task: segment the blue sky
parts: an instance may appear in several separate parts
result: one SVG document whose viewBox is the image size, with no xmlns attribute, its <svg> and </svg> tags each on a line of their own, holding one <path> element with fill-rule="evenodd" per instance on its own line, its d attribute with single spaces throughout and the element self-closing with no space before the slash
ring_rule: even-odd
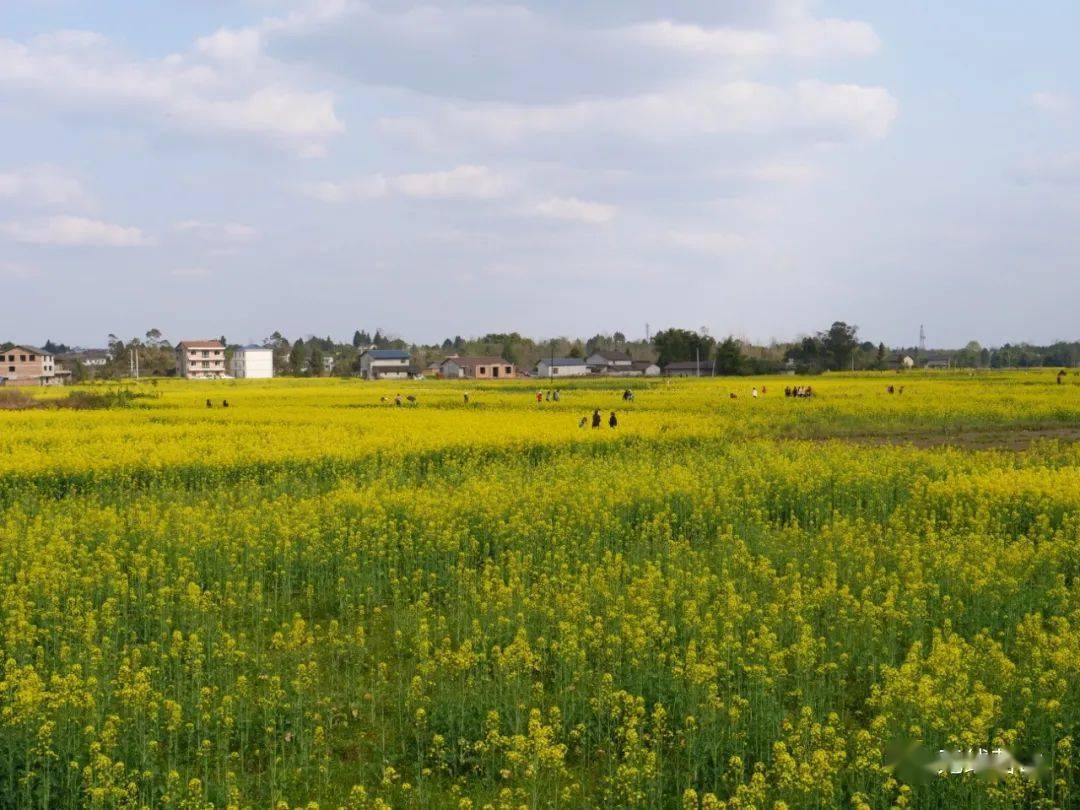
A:
<svg viewBox="0 0 1080 810">
<path fill-rule="evenodd" d="M 156 326 L 174 340 L 223 334 L 238 342 L 314 332 L 348 338 L 355 328 L 381 329 L 420 341 L 514 329 L 536 336 L 684 326 L 756 340 L 788 339 L 847 319 L 869 339 L 910 346 L 924 322 L 932 345 L 1077 338 L 1080 248 L 1080 67 L 1071 36 L 1080 20 L 1076 4 L 821 2 L 803 0 L 479 2 L 475 0 L 192 0 L 150 3 L 67 0 L 9 0 L 0 6 L 0 268 L 6 303 L 0 339 L 101 344 L 110 331 L 126 338 Z"/>
</svg>

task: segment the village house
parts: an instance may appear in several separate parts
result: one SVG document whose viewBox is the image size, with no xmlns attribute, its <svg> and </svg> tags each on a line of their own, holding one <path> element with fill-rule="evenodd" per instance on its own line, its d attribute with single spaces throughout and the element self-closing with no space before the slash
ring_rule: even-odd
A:
<svg viewBox="0 0 1080 810">
<path fill-rule="evenodd" d="M 394 349 L 370 349 L 363 352 L 360 358 L 360 374 L 363 378 L 371 380 L 384 379 L 410 379 L 416 377 L 420 371 L 410 364 L 411 358 L 409 351 Z"/>
<path fill-rule="evenodd" d="M 234 351 L 229 364 L 232 375 L 237 378 L 260 379 L 272 378 L 274 374 L 273 348 L 251 344 L 238 348 Z"/>
<path fill-rule="evenodd" d="M 486 357 L 450 357 L 444 360 L 440 367 L 440 372 L 445 379 L 475 379 L 479 380 L 498 379 L 512 379 L 516 377 L 516 370 L 514 364 L 510 363 L 499 357 L 490 356 Z"/>
<path fill-rule="evenodd" d="M 713 366 L 711 361 L 678 361 L 669 363 L 662 369 L 667 376 L 680 377 L 713 376 Z"/>
<path fill-rule="evenodd" d="M 905 370 L 914 368 L 915 362 L 911 356 L 904 354 L 895 354 L 889 358 L 886 362 L 888 368 L 894 370 Z"/>
<path fill-rule="evenodd" d="M 42 349 L 27 345 L 17 345 L 0 352 L 0 384 L 12 386 L 40 386 L 63 385 L 70 373 L 56 368 L 54 355 Z"/>
<path fill-rule="evenodd" d="M 933 370 L 933 369 L 942 370 L 951 368 L 952 362 L 950 357 L 946 355 L 934 355 L 924 358 L 922 368 Z"/>
<path fill-rule="evenodd" d="M 630 355 L 624 352 L 616 350 L 597 350 L 588 356 L 585 361 L 592 373 L 609 374 L 614 374 L 631 371 L 633 361 Z"/>
<path fill-rule="evenodd" d="M 89 370 L 102 368 L 108 363 L 109 355 L 108 351 L 104 349 L 88 349 L 84 350 L 74 351 L 58 356 L 56 359 L 70 370 L 77 363 Z"/>
<path fill-rule="evenodd" d="M 661 368 L 657 363 L 645 360 L 634 360 L 631 364 L 628 376 L 659 376 L 661 373 Z"/>
<path fill-rule="evenodd" d="M 196 340 L 194 341 L 182 341 L 176 346 L 177 368 L 180 376 L 189 379 L 220 379 L 226 377 L 225 356 L 225 346 L 218 340 Z"/>
<path fill-rule="evenodd" d="M 535 376 L 544 378 L 559 377 L 587 376 L 590 372 L 589 368 L 584 359 L 576 358 L 545 358 L 538 362 Z"/>
</svg>

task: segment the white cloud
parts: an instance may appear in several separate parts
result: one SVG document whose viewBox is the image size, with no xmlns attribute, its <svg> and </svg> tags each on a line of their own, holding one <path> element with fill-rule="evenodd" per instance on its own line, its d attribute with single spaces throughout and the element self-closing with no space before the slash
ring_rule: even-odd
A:
<svg viewBox="0 0 1080 810">
<path fill-rule="evenodd" d="M 669 245 L 694 252 L 709 254 L 727 254 L 746 247 L 748 243 L 747 237 L 739 234 L 717 231 L 697 231 L 673 229 L 666 234 L 666 241 Z"/>
<path fill-rule="evenodd" d="M 300 90 L 292 87 L 288 77 L 277 65 L 263 64 L 259 70 L 234 70 L 188 55 L 173 55 L 159 60 L 137 60 L 114 53 L 104 38 L 92 32 L 64 32 L 20 42 L 0 38 L 0 88 L 17 90 L 59 105 L 85 108 L 106 106 L 121 112 L 136 110 L 164 127 L 202 133 L 221 133 L 261 136 L 286 145 L 304 155 L 324 154 L 327 142 L 345 129 L 336 115 L 333 96 L 329 92 Z M 241 51 L 244 38 L 233 41 L 222 37 L 202 44 L 201 51 L 222 58 L 231 47 L 234 53 Z"/>
<path fill-rule="evenodd" d="M 551 105 L 486 104 L 465 106 L 448 103 L 434 117 L 387 117 L 378 122 L 385 133 L 404 137 L 430 147 L 454 139 L 461 141 L 476 139 L 507 144 L 533 137 L 576 134 L 615 135 L 665 141 L 701 135 L 760 134 L 806 130 L 823 139 L 885 136 L 898 112 L 897 101 L 883 88 L 805 80 L 788 88 L 746 81 L 681 85 L 663 91 L 621 98 L 605 98 Z"/>
<path fill-rule="evenodd" d="M 79 180 L 58 167 L 46 165 L 23 168 L 0 174 L 0 199 L 9 199 L 19 203 L 37 206 L 59 206 L 85 208 L 91 204 L 91 198 Z"/>
<path fill-rule="evenodd" d="M 1022 185 L 1080 185 L 1080 152 L 1067 152 L 1030 158 L 1022 162 L 1013 172 L 1013 178 Z"/>
<path fill-rule="evenodd" d="M 775 162 L 765 164 L 752 168 L 748 173 L 751 179 L 764 183 L 783 184 L 797 184 L 811 182 L 819 178 L 821 173 L 817 167 L 803 163 L 793 163 Z"/>
<path fill-rule="evenodd" d="M 196 267 L 183 267 L 174 269 L 170 271 L 170 275 L 180 278 L 204 278 L 212 275 L 207 268 L 195 266 Z"/>
<path fill-rule="evenodd" d="M 230 29 L 222 28 L 212 34 L 198 39 L 195 44 L 195 48 L 198 52 L 221 62 L 239 62 L 251 65 L 261 54 L 261 36 L 259 31 L 253 28 L 239 29 Z"/>
<path fill-rule="evenodd" d="M 39 274 L 37 268 L 23 264 L 4 260 L 0 260 L 0 278 L 19 280 L 30 278 Z"/>
<path fill-rule="evenodd" d="M 0 229 L 17 242 L 41 245 L 131 247 L 153 244 L 153 240 L 145 235 L 137 227 L 127 227 L 85 218 L 70 216 L 58 216 L 31 222 L 10 222 L 0 225 Z"/>
<path fill-rule="evenodd" d="M 528 207 L 525 212 L 537 217 L 590 224 L 605 224 L 612 221 L 616 214 L 616 208 L 611 205 L 574 198 L 556 198 L 545 200 Z"/>
<path fill-rule="evenodd" d="M 173 228 L 178 232 L 192 234 L 208 240 L 216 240 L 237 243 L 249 242 L 257 236 L 258 232 L 254 227 L 240 223 L 213 223 L 194 220 L 184 220 L 174 223 Z"/>
<path fill-rule="evenodd" d="M 458 199 L 489 200 L 504 196 L 512 185 L 510 179 L 504 174 L 484 166 L 462 165 L 446 171 L 425 173 L 413 173 L 393 175 L 375 174 L 344 182 L 321 182 L 304 186 L 303 191 L 311 197 L 330 203 L 397 197 L 436 200 Z"/>
<path fill-rule="evenodd" d="M 615 32 L 617 37 L 632 45 L 686 55 L 714 58 L 753 57 L 839 58 L 844 57 L 863 57 L 875 54 L 880 47 L 880 41 L 872 27 L 863 22 L 834 19 L 801 18 L 773 30 L 725 27 L 709 28 L 700 25 L 662 20 L 633 25 Z"/>
<path fill-rule="evenodd" d="M 1052 91 L 1039 91 L 1032 94 L 1031 103 L 1035 108 L 1045 113 L 1058 114 L 1069 114 L 1075 109 L 1075 101 L 1071 94 Z"/>
</svg>

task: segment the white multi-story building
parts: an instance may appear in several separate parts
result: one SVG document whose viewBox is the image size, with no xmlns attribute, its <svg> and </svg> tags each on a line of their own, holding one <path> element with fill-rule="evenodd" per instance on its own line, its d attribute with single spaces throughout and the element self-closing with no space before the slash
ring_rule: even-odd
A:
<svg viewBox="0 0 1080 810">
<path fill-rule="evenodd" d="M 176 346 L 178 371 L 180 376 L 190 379 L 220 379 L 226 376 L 224 349 L 223 343 L 216 340 L 205 340 L 203 341 L 183 341 Z"/>
<path fill-rule="evenodd" d="M 235 350 L 230 361 L 230 368 L 233 376 L 237 378 L 262 379 L 272 378 L 274 374 L 273 351 L 271 347 L 248 345 Z"/>
<path fill-rule="evenodd" d="M 548 359 L 544 358 L 537 363 L 536 377 L 558 377 L 585 376 L 591 373 L 584 359 L 572 358 L 560 358 Z"/>
</svg>

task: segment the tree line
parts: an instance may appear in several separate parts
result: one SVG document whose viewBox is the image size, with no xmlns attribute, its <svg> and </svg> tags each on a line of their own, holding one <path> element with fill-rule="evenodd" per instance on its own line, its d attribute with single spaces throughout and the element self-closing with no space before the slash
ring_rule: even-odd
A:
<svg viewBox="0 0 1080 810">
<path fill-rule="evenodd" d="M 973 341 L 961 348 L 923 352 L 914 347 L 887 348 L 884 343 L 861 339 L 857 326 L 838 320 L 827 328 L 793 341 L 756 345 L 730 335 L 717 341 L 707 331 L 673 327 L 659 331 L 647 339 L 629 339 L 624 332 L 598 333 L 586 339 L 563 336 L 538 340 L 515 332 L 495 333 L 469 338 L 456 335 L 432 344 L 412 343 L 383 329 L 356 329 L 349 342 L 311 335 L 290 340 L 276 330 L 260 342 L 273 350 L 276 374 L 300 376 L 347 375 L 358 372 L 360 355 L 368 348 L 408 350 L 420 370 L 451 355 L 498 357 L 523 369 L 532 369 L 542 358 L 557 357 L 585 358 L 597 350 L 620 350 L 636 360 L 654 361 L 662 367 L 672 362 L 699 361 L 702 372 L 723 375 L 764 374 L 787 370 L 810 374 L 832 371 L 884 370 L 898 367 L 907 356 L 917 365 L 932 357 L 960 368 L 1065 367 L 1080 365 L 1080 341 L 1062 341 L 1044 346 L 1022 343 L 990 348 Z M 110 378 L 128 375 L 133 352 L 138 354 L 141 376 L 170 376 L 176 372 L 175 348 L 156 327 L 142 336 L 124 340 L 111 333 L 108 337 L 108 361 L 104 367 L 86 368 L 77 362 L 67 363 L 76 381 L 91 376 Z M 42 347 L 60 356 L 73 350 L 70 346 L 49 340 Z M 238 347 L 222 335 L 219 339 L 226 348 L 226 361 Z"/>
</svg>

